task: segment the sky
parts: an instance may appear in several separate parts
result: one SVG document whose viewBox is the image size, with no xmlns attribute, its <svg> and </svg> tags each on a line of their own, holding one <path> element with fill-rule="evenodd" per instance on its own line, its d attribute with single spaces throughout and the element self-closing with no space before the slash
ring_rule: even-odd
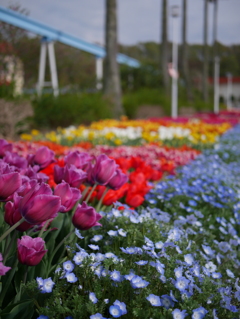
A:
<svg viewBox="0 0 240 319">
<path fill-rule="evenodd" d="M 99 44 L 104 45 L 104 36 L 105 0 L 19 0 L 15 1 L 11 0 L 0 0 L 0 5 L 4 7 L 17 3 L 29 10 L 29 17 L 40 22 L 86 41 Z M 118 43 L 125 45 L 134 45 L 140 42 L 160 42 L 161 26 L 161 6 L 162 0 L 117 0 L 118 16 Z M 240 0 L 219 0 L 217 37 L 218 41 L 225 45 L 240 44 Z M 190 43 L 199 44 L 203 44 L 203 18 L 204 0 L 188 0 L 187 27 L 188 25 L 187 41 Z M 209 28 L 208 43 L 212 45 L 213 37 L 212 24 L 213 16 L 213 4 L 209 3 Z M 173 5 L 179 5 L 181 8 L 182 0 L 168 0 L 169 8 Z M 169 38 L 170 42 L 172 38 L 172 26 L 173 18 L 169 15 Z M 178 38 L 180 43 L 181 15 L 177 20 L 179 28 Z"/>
</svg>

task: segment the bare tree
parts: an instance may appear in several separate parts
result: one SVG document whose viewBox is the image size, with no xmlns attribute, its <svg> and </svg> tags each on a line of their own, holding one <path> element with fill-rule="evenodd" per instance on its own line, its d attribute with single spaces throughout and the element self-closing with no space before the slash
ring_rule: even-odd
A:
<svg viewBox="0 0 240 319">
<path fill-rule="evenodd" d="M 113 117 L 117 118 L 124 113 L 121 100 L 121 89 L 120 80 L 119 67 L 117 61 L 117 0 L 106 0 L 106 9 L 105 32 L 105 37 L 106 55 L 104 63 L 104 78 L 103 85 L 104 83 L 103 89 L 104 95 L 109 98 L 113 105 Z"/>
<path fill-rule="evenodd" d="M 161 59 L 161 67 L 163 79 L 163 84 L 165 89 L 168 91 L 169 87 L 169 83 L 168 66 L 168 54 L 169 56 L 168 49 L 168 9 L 167 11 L 168 1 L 166 0 L 162 0 L 162 18 L 161 23 L 162 21 L 161 28 L 161 55 L 160 53 Z"/>
<path fill-rule="evenodd" d="M 209 64 L 208 40 L 208 4 L 209 0 L 204 0 L 204 27 L 203 34 L 204 32 L 203 55 L 203 75 L 202 80 L 203 94 L 203 98 L 206 103 L 208 100 L 208 86 Z"/>
<path fill-rule="evenodd" d="M 182 5 L 183 10 L 181 11 L 183 12 L 182 19 L 182 67 L 183 77 L 185 82 L 187 93 L 188 100 L 191 100 L 192 98 L 192 94 L 191 83 L 189 77 L 189 72 L 188 57 L 188 53 L 187 34 L 187 0 L 183 0 Z"/>
</svg>

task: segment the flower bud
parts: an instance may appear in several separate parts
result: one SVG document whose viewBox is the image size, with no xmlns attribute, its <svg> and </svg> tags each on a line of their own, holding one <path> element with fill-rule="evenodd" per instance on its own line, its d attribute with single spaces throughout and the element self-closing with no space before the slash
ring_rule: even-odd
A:
<svg viewBox="0 0 240 319">
<path fill-rule="evenodd" d="M 117 169 L 114 175 L 109 181 L 107 185 L 110 188 L 114 190 L 116 190 L 120 189 L 122 185 L 126 183 L 128 180 L 128 176 L 125 174 L 119 169 Z"/>
</svg>

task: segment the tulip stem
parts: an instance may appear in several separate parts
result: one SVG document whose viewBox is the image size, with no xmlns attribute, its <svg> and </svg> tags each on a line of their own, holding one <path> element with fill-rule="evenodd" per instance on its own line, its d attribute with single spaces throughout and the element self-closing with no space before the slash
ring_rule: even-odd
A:
<svg viewBox="0 0 240 319">
<path fill-rule="evenodd" d="M 5 237 L 15 229 L 23 222 L 24 222 L 24 218 L 23 218 L 20 220 L 6 231 L 0 238 L 0 243 L 4 238 L 5 240 Z"/>
<path fill-rule="evenodd" d="M 90 187 L 91 186 L 87 186 L 82 193 L 82 195 L 80 199 L 77 203 L 78 204 L 79 203 L 83 203 L 81 202 L 85 199 L 84 198 L 88 191 Z"/>
<path fill-rule="evenodd" d="M 64 237 L 62 241 L 60 242 L 51 255 L 49 259 L 49 268 L 50 268 L 52 261 L 52 260 L 54 256 L 58 250 L 60 248 L 67 238 L 71 236 L 75 231 L 75 229 L 73 230 L 72 231 L 68 233 L 68 235 Z"/>
<path fill-rule="evenodd" d="M 18 260 L 17 258 L 14 265 L 10 271 L 8 279 L 6 283 L 3 288 L 3 291 L 1 292 L 0 299 L 0 308 L 2 305 L 2 303 L 9 286 L 12 282 L 12 279 L 15 273 L 18 262 Z"/>
<path fill-rule="evenodd" d="M 12 245 L 16 238 L 18 233 L 17 233 L 16 229 L 12 237 L 10 242 L 6 248 L 4 252 L 4 257 L 3 262 L 4 264 L 7 260 L 8 255 L 10 251 Z"/>
<path fill-rule="evenodd" d="M 89 200 L 97 185 L 98 184 L 94 184 L 94 185 L 89 193 L 85 202 L 87 203 L 85 204 L 87 204 Z"/>
<path fill-rule="evenodd" d="M 43 232 L 45 231 L 48 225 L 48 224 L 51 220 L 52 219 L 48 219 L 45 223 L 41 230 L 39 234 L 39 237 L 42 237 Z"/>
<path fill-rule="evenodd" d="M 99 211 L 101 207 L 102 203 L 102 202 L 105 196 L 109 189 L 107 186 L 103 193 L 100 199 L 96 208 L 96 211 L 100 212 Z"/>
</svg>

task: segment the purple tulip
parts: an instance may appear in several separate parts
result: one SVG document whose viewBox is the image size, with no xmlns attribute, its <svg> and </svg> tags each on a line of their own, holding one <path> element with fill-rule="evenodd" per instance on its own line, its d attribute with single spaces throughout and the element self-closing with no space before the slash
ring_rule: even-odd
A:
<svg viewBox="0 0 240 319">
<path fill-rule="evenodd" d="M 16 153 L 11 152 L 7 151 L 6 153 L 5 151 L 5 155 L 3 159 L 3 160 L 10 165 L 15 166 L 18 170 L 22 170 L 27 168 L 28 164 L 28 162 L 24 157 L 20 156 Z"/>
<path fill-rule="evenodd" d="M 117 169 L 114 176 L 111 178 L 107 185 L 110 188 L 114 190 L 117 190 L 121 188 L 121 186 L 125 184 L 128 180 L 128 176 L 125 174 L 119 169 Z"/>
<path fill-rule="evenodd" d="M 21 175 L 17 172 L 13 172 L 11 167 L 9 167 L 9 165 L 2 162 L 1 161 L 0 168 L 0 201 L 6 201 L 12 198 L 14 192 L 19 189 L 19 188 L 22 184 L 22 180 Z"/>
<path fill-rule="evenodd" d="M 41 224 L 43 222 L 49 219 L 52 219 L 56 217 L 60 207 L 61 203 L 60 197 L 52 195 L 52 191 L 50 187 L 46 184 L 37 184 L 34 188 L 27 193 L 22 199 L 19 204 L 19 210 L 21 214 L 25 219 L 28 223 L 35 225 Z"/>
<path fill-rule="evenodd" d="M 46 146 L 42 146 L 37 150 L 35 155 L 30 154 L 27 158 L 30 165 L 37 165 L 42 169 L 46 167 L 53 162 L 55 162 L 55 153 L 47 147 Z"/>
<path fill-rule="evenodd" d="M 81 194 L 79 189 L 70 187 L 70 185 L 64 181 L 62 183 L 57 185 L 54 191 L 54 195 L 59 196 L 61 200 L 61 205 L 59 211 L 60 212 L 64 213 L 71 210 L 79 199 L 81 198 Z"/>
<path fill-rule="evenodd" d="M 78 168 L 83 169 L 85 168 L 86 164 L 92 160 L 92 156 L 91 156 L 87 153 L 83 152 L 79 152 L 77 149 L 76 151 L 70 152 L 65 156 L 64 160 L 65 164 L 70 165 L 74 165 Z"/>
<path fill-rule="evenodd" d="M 22 197 L 17 195 L 17 193 L 14 193 L 13 199 L 13 203 L 12 201 L 8 201 L 5 206 L 5 211 L 4 218 L 5 222 L 11 226 L 12 226 L 22 219 L 22 217 L 18 208 L 20 200 L 22 199 Z M 32 225 L 24 221 L 16 228 L 19 231 L 23 232 L 33 227 Z"/>
<path fill-rule="evenodd" d="M 44 183 L 48 181 L 49 179 L 49 178 L 46 174 L 39 172 L 38 174 L 39 168 L 39 166 L 32 166 L 34 167 L 29 166 L 27 169 L 22 172 L 25 176 L 26 176 L 31 180 L 36 180 L 40 183 Z"/>
<path fill-rule="evenodd" d="M 3 266 L 5 265 L 1 262 L 3 261 L 2 255 L 0 252 L 0 276 L 2 276 L 6 274 L 6 272 L 8 272 L 11 268 L 12 267 Z"/>
<path fill-rule="evenodd" d="M 72 222 L 75 227 L 80 230 L 86 230 L 94 226 L 102 226 L 99 222 L 98 224 L 98 219 L 99 221 L 102 217 L 101 215 L 97 213 L 93 207 L 89 206 L 84 202 L 83 201 L 82 205 L 79 204 L 72 218 Z"/>
<path fill-rule="evenodd" d="M 54 181 L 58 184 L 62 182 L 63 180 L 68 183 L 71 187 L 75 187 L 77 188 L 83 183 L 84 183 L 87 177 L 87 173 L 80 169 L 78 169 L 73 165 L 68 166 L 60 167 L 57 165 L 55 165 L 54 168 Z"/>
<path fill-rule="evenodd" d="M 9 143 L 4 139 L 0 139 L 0 157 L 4 157 L 6 152 L 9 151 L 7 152 L 11 152 L 13 147 L 13 145 Z"/>
<path fill-rule="evenodd" d="M 92 177 L 95 182 L 101 185 L 106 185 L 113 176 L 118 166 L 117 165 L 115 161 L 116 160 L 111 159 L 107 156 L 104 154 L 102 154 L 97 157 L 95 166 L 93 168 L 92 173 Z"/>
<path fill-rule="evenodd" d="M 40 263 L 44 255 L 46 254 L 47 250 L 44 249 L 44 245 L 45 243 L 43 239 L 39 237 L 35 238 L 25 235 L 27 236 L 22 236 L 22 238 L 17 240 L 18 258 L 18 259 L 22 264 L 30 266 L 34 266 Z"/>
</svg>

